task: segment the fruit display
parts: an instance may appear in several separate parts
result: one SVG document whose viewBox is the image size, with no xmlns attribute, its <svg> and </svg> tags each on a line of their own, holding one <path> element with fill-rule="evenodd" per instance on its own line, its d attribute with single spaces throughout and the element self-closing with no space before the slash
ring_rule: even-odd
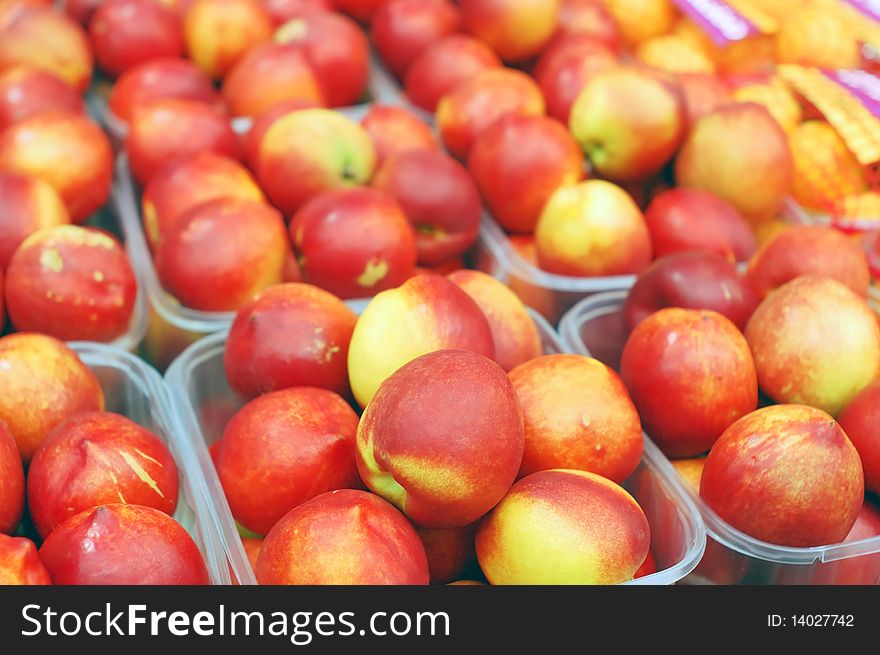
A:
<svg viewBox="0 0 880 655">
<path fill-rule="evenodd" d="M 690 579 L 715 584 L 874 584 L 880 571 L 880 534 L 869 519 L 876 503 L 877 382 L 880 377 L 877 308 L 868 303 L 867 259 L 852 240 L 831 227 L 790 226 L 767 241 L 738 272 L 734 267 L 713 274 L 691 273 L 709 262 L 727 263 L 714 252 L 688 252 L 664 256 L 643 273 L 629 291 L 600 294 L 581 302 L 564 318 L 560 328 L 567 348 L 619 369 L 647 433 L 660 446 L 697 501 L 709 535 L 705 555 Z M 696 344 L 723 325 L 727 338 Z M 856 551 L 849 544 L 862 539 Z"/>
<path fill-rule="evenodd" d="M 839 0 L 718 2 L 679 0 L 82 0 L 1 0 L 0 22 L 0 581 L 66 584 L 627 584 L 876 583 L 880 578 L 880 530 L 875 517 L 880 486 L 880 84 L 880 20 Z"/>
<path fill-rule="evenodd" d="M 203 537 L 211 525 L 173 438 L 163 383 L 155 371 L 128 352 L 100 344 L 79 342 L 72 350 L 53 338 L 25 332 L 0 338 L 4 389 L 0 425 L 0 580 L 4 584 L 101 584 L 124 585 L 159 584 L 206 584 L 216 580 L 217 552 Z M 32 412 L 36 402 L 42 411 Z"/>
<path fill-rule="evenodd" d="M 261 294 L 257 303 L 239 313 L 232 333 L 206 336 L 175 361 L 165 377 L 184 402 L 185 435 L 206 454 L 208 493 L 227 500 L 230 511 L 223 516 L 233 576 L 241 583 L 283 584 L 442 584 L 463 580 L 510 584 L 630 582 L 652 553 L 643 581 L 656 584 L 678 580 L 698 561 L 702 543 L 696 516 L 679 512 L 683 490 L 658 472 L 654 444 L 645 444 L 635 408 L 618 376 L 594 359 L 562 354 L 555 333 L 498 281 L 477 271 L 459 270 L 444 278 L 436 274 L 419 274 L 398 289 L 379 293 L 355 320 L 353 333 L 345 334 L 341 302 L 307 284 L 281 285 Z M 253 315 L 260 323 L 261 306 L 280 317 L 289 334 L 321 334 L 320 350 L 301 349 L 287 361 L 254 347 L 245 326 Z M 346 361 L 351 389 L 305 387 L 296 377 L 297 370 L 331 370 L 334 361 Z M 557 553 L 559 539 L 572 546 L 572 560 L 553 573 L 528 553 L 533 547 Z M 233 372 L 244 368 L 274 389 L 252 399 L 233 390 Z M 529 508 L 534 493 L 543 507 L 519 527 L 509 522 Z M 254 563 L 238 535 L 264 539 Z M 582 523 L 583 516 L 610 511 L 619 520 Z M 509 344 L 535 340 L 533 350 L 511 353 Z M 507 373 L 493 353 L 496 343 L 512 367 Z M 592 394 L 577 393 L 578 384 L 589 384 Z M 254 362 L 275 362 L 261 371 Z M 393 354 L 380 344 L 400 345 Z M 289 371 L 288 383 L 280 380 L 283 368 Z"/>
</svg>

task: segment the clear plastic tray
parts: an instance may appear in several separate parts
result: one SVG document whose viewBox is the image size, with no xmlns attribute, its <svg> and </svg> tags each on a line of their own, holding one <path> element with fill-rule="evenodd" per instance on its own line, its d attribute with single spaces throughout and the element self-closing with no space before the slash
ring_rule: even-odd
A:
<svg viewBox="0 0 880 655">
<path fill-rule="evenodd" d="M 241 584 L 255 584 L 254 575 L 246 557 L 231 513 L 207 448 L 220 438 L 229 419 L 245 402 L 228 387 L 222 361 L 226 335 L 219 333 L 207 337 L 188 348 L 172 365 L 166 373 L 176 407 L 176 428 L 183 441 L 187 440 L 195 453 L 206 484 L 203 493 L 212 507 L 230 567 Z M 654 445 L 646 440 L 642 463 L 625 484 L 645 511 L 652 529 L 652 550 L 660 570 L 656 573 L 625 584 L 672 584 L 686 576 L 699 563 L 705 544 L 705 533 L 696 508 L 684 491 L 675 474 L 659 467 L 662 457 Z M 554 331 L 542 317 L 532 313 L 541 334 L 545 353 L 562 352 L 562 345 Z"/>
<path fill-rule="evenodd" d="M 796 548 L 773 545 L 753 538 L 725 523 L 695 494 L 688 489 L 687 493 L 699 509 L 709 537 L 703 561 L 684 582 L 697 584 L 880 584 L 880 536 L 850 543 L 808 548 Z M 593 356 L 617 370 L 626 337 L 621 311 L 627 292 L 620 291 L 596 295 L 585 299 L 576 305 L 565 315 L 560 324 L 560 333 L 566 351 Z M 663 475 L 677 475 L 666 457 L 661 454 L 656 463 Z"/>
<path fill-rule="evenodd" d="M 180 475 L 180 491 L 177 508 L 174 517 L 191 535 L 204 556 L 211 584 L 229 584 L 230 576 L 214 521 L 202 492 L 204 485 L 200 470 L 193 463 L 194 459 L 189 442 L 181 438 L 173 427 L 173 414 L 168 387 L 157 372 L 135 356 L 117 348 L 91 342 L 71 342 L 70 346 L 96 375 L 104 392 L 107 410 L 127 417 L 153 432 L 170 448 Z"/>
<path fill-rule="evenodd" d="M 555 324 L 572 305 L 589 295 L 613 290 L 626 289 L 634 283 L 635 275 L 599 277 L 576 277 L 559 275 L 547 272 L 526 261 L 512 245 L 507 235 L 490 215 L 484 213 L 480 231 L 480 236 L 475 253 L 475 264 L 477 268 L 492 275 L 507 284 L 520 298 L 527 305 L 540 313 L 551 322 Z"/>
</svg>

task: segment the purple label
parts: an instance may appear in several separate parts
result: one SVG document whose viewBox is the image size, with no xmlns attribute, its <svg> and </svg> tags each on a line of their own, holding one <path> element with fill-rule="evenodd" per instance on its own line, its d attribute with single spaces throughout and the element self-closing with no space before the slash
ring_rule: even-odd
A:
<svg viewBox="0 0 880 655">
<path fill-rule="evenodd" d="M 709 36 L 716 45 L 723 47 L 733 42 L 743 40 L 760 32 L 755 25 L 735 9 L 722 0 L 675 0 L 675 4 L 695 23 Z"/>
<path fill-rule="evenodd" d="M 880 78 L 866 71 L 851 69 L 840 69 L 833 71 L 822 71 L 827 77 L 847 90 L 854 96 L 875 116 L 880 117 Z"/>
<path fill-rule="evenodd" d="M 844 0 L 846 4 L 848 4 L 856 9 L 868 17 L 880 22 L 880 0 Z"/>
</svg>

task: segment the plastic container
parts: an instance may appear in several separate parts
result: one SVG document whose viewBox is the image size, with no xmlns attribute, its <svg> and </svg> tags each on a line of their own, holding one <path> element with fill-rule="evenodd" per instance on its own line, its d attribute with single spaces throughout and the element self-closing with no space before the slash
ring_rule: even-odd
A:
<svg viewBox="0 0 880 655">
<path fill-rule="evenodd" d="M 524 259 L 513 245 L 508 237 L 492 217 L 485 213 L 480 230 L 480 238 L 475 251 L 475 267 L 492 275 L 508 285 L 526 305 L 536 310 L 554 325 L 570 307 L 583 298 L 596 293 L 629 288 L 634 282 L 635 275 L 600 277 L 580 277 L 564 276 L 546 272 Z"/>
<path fill-rule="evenodd" d="M 753 538 L 725 523 L 695 494 L 687 490 L 688 494 L 699 509 L 708 535 L 705 555 L 697 568 L 683 582 L 693 584 L 880 584 L 880 536 L 850 543 L 808 548 L 797 548 L 774 545 Z M 566 351 L 593 356 L 615 369 L 619 368 L 620 357 L 626 338 L 621 309 L 628 292 L 621 291 L 595 295 L 580 302 L 567 313 L 560 324 L 560 332 Z M 660 455 L 656 464 L 662 475 L 677 475 L 666 456 Z"/>
<path fill-rule="evenodd" d="M 230 576 L 212 515 L 202 494 L 205 482 L 201 479 L 201 471 L 194 463 L 189 444 L 173 428 L 173 415 L 168 387 L 156 371 L 135 356 L 117 348 L 90 342 L 72 342 L 70 346 L 96 375 L 104 392 L 107 411 L 123 415 L 155 433 L 170 448 L 180 475 L 180 493 L 174 518 L 190 533 L 205 558 L 211 584 L 229 584 Z"/>
<path fill-rule="evenodd" d="M 228 420 L 245 402 L 228 387 L 222 362 L 226 335 L 221 333 L 206 337 L 186 350 L 172 365 L 166 374 L 177 410 L 176 423 L 179 436 L 189 441 L 196 454 L 206 485 L 203 492 L 212 506 L 230 566 L 241 584 L 255 584 L 254 574 L 244 553 L 236 526 L 209 454 L 208 447 L 220 439 Z M 663 458 L 652 443 L 646 442 L 642 463 L 625 485 L 638 501 L 648 517 L 652 530 L 652 550 L 661 571 L 626 584 L 672 584 L 687 575 L 699 562 L 705 543 L 705 533 L 696 508 L 681 487 L 674 473 L 659 470 L 658 462 Z M 562 352 L 562 345 L 547 321 L 532 313 L 541 333 L 545 353 Z"/>
</svg>

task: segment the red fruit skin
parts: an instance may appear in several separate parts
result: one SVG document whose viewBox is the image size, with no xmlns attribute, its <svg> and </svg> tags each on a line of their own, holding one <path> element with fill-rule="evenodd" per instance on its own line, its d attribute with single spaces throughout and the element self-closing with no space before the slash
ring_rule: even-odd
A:
<svg viewBox="0 0 880 655">
<path fill-rule="evenodd" d="M 109 197 L 113 171 L 113 152 L 108 138 L 97 124 L 78 111 L 54 111 L 39 114 L 17 122 L 0 134 L 0 170 L 39 177 L 50 183 L 60 195 L 74 221 L 81 224 L 94 212 L 103 206 Z M 76 162 L 75 166 L 68 162 Z"/>
<path fill-rule="evenodd" d="M 564 35 L 556 38 L 540 57 L 534 71 L 534 76 L 546 100 L 548 114 L 567 125 L 573 104 L 582 90 L 595 75 L 610 70 L 620 64 L 613 50 L 595 39 L 582 35 Z"/>
<path fill-rule="evenodd" d="M 715 194 L 698 189 L 674 188 L 663 191 L 652 199 L 645 213 L 645 218 L 652 240 L 655 256 L 660 257 L 681 251 L 696 250 L 708 250 L 738 262 L 747 261 L 755 252 L 757 248 L 755 235 L 745 218 L 731 205 Z"/>
<path fill-rule="evenodd" d="M 294 19 L 304 18 L 314 13 L 331 12 L 335 10 L 335 3 L 331 0 L 262 0 L 262 4 L 271 17 L 272 21 L 276 27 Z"/>
<path fill-rule="evenodd" d="M 156 251 L 155 261 L 158 277 L 164 288 L 187 307 L 204 311 L 236 311 L 256 293 L 269 286 L 282 282 L 286 261 L 290 251 L 281 214 L 265 203 L 229 198 L 221 198 L 197 206 L 185 213 L 160 243 Z"/>
<path fill-rule="evenodd" d="M 185 213 L 200 204 L 223 198 L 234 198 L 242 200 L 264 201 L 263 193 L 246 168 L 233 159 L 209 152 L 201 152 L 168 164 L 160 169 L 151 179 L 142 196 L 142 214 L 145 232 L 149 244 L 154 250 L 166 233 L 170 232 Z"/>
<path fill-rule="evenodd" d="M 862 557 L 846 558 L 827 563 L 816 571 L 815 576 L 808 582 L 812 584 L 855 585 L 875 584 L 878 578 L 876 558 L 872 555 Z M 880 536 L 880 510 L 870 497 L 867 497 L 852 528 L 842 543 L 850 543 Z"/>
<path fill-rule="evenodd" d="M 444 37 L 459 31 L 461 26 L 460 10 L 448 0 L 394 0 L 381 7 L 372 18 L 371 25 L 371 36 L 378 54 L 394 75 L 402 79 L 410 65 L 426 47 Z"/>
<path fill-rule="evenodd" d="M 700 118 L 727 104 L 733 103 L 734 99 L 730 90 L 719 77 L 712 74 L 702 73 L 680 73 L 677 77 L 682 93 L 686 118 L 686 125 L 691 126 Z"/>
<path fill-rule="evenodd" d="M 15 122 L 46 112 L 55 111 L 83 112 L 83 104 L 79 91 L 63 80 L 49 72 L 25 66 L 14 66 L 0 72 L 0 132 Z"/>
<path fill-rule="evenodd" d="M 202 152 L 209 152 L 235 159 L 239 157 L 239 141 L 231 126 L 229 116 L 223 111 L 200 101 L 172 98 L 156 99 L 134 109 L 125 140 L 125 148 L 133 174 L 142 185 L 146 185 L 159 170 L 170 162 Z"/>
<path fill-rule="evenodd" d="M 685 251 L 659 258 L 641 273 L 628 295 L 623 307 L 624 322 L 629 333 L 649 315 L 668 307 L 712 310 L 726 317 L 742 331 L 760 301 L 750 282 L 742 276 L 730 261 L 715 253 L 706 251 Z"/>
<path fill-rule="evenodd" d="M 32 0 L 10 0 L 0 5 L 0 70 L 22 64 L 51 72 L 84 93 L 91 82 L 93 70 L 93 59 L 87 35 L 78 24 L 62 12 L 56 10 L 48 3 Z"/>
<path fill-rule="evenodd" d="M 290 387 L 309 386 L 331 390 L 342 396 L 350 394 L 347 369 L 347 353 L 357 316 L 342 301 L 331 294 L 311 285 L 292 283 L 271 287 L 258 294 L 240 309 L 231 327 L 224 354 L 224 366 L 230 386 L 241 395 L 249 397 Z"/>
<path fill-rule="evenodd" d="M 276 32 L 274 38 L 276 42 L 301 46 L 308 63 L 313 70 L 324 99 L 329 107 L 340 107 L 352 105 L 360 101 L 366 91 L 369 74 L 370 48 L 365 34 L 353 21 L 337 13 L 316 13 L 282 25 Z"/>
<path fill-rule="evenodd" d="M 508 68 L 486 71 L 456 87 L 452 92 L 442 98 L 437 107 L 436 120 L 442 141 L 451 154 L 460 159 L 466 159 L 471 148 L 476 139 L 499 120 L 510 115 L 530 116 L 543 115 L 545 111 L 544 99 L 536 83 L 527 74 Z"/>
<path fill-rule="evenodd" d="M 757 539 L 784 546 L 808 547 L 832 544 L 842 541 L 853 527 L 864 500 L 863 474 L 858 454 L 844 432 L 831 416 L 820 410 L 802 405 L 775 405 L 755 411 L 730 426 L 713 446 L 706 461 L 700 484 L 700 496 L 720 517 L 734 527 Z M 795 483 L 798 490 L 797 495 L 790 492 Z"/>
<path fill-rule="evenodd" d="M 293 44 L 269 43 L 254 47 L 236 63 L 224 78 L 222 95 L 233 116 L 253 116 L 263 113 L 278 103 L 284 101 L 298 100 L 310 106 L 323 106 L 325 99 L 319 85 L 319 81 L 302 48 Z"/>
<path fill-rule="evenodd" d="M 0 421 L 0 533 L 12 534 L 17 527 L 23 515 L 25 496 L 25 479 L 22 459 L 15 441 L 2 421 Z"/>
<path fill-rule="evenodd" d="M 523 419 L 514 390 L 503 369 L 491 360 L 477 353 L 461 350 L 440 350 L 420 356 L 405 364 L 384 381 L 366 408 L 357 430 L 357 465 L 362 479 L 371 490 L 390 499 L 418 526 L 433 528 L 455 528 L 471 524 L 484 515 L 502 499 L 515 480 L 523 455 Z M 437 485 L 437 479 L 455 480 L 455 485 Z"/>
<path fill-rule="evenodd" d="M 390 195 L 365 187 L 324 192 L 310 200 L 295 213 L 290 224 L 290 233 L 306 282 L 321 287 L 343 299 L 360 298 L 373 295 L 386 289 L 397 287 L 410 277 L 416 265 L 417 249 L 414 232 L 401 207 Z"/>
<path fill-rule="evenodd" d="M 178 500 L 178 472 L 172 454 L 157 436 L 124 416 L 103 412 L 79 414 L 56 427 L 43 442 L 31 462 L 28 473 L 28 507 L 37 532 L 44 538 L 66 519 L 82 511 L 110 503 L 121 502 L 152 507 L 173 516 Z"/>
<path fill-rule="evenodd" d="M 381 7 L 389 2 L 389 0 L 334 0 L 337 9 L 349 15 L 355 19 L 363 23 L 368 22 Z"/>
<path fill-rule="evenodd" d="M 748 345 L 739 330 L 727 319 L 714 311 L 667 308 L 650 315 L 633 330 L 625 344 L 621 359 L 620 374 L 638 410 L 645 430 L 667 456 L 675 458 L 691 457 L 707 451 L 730 424 L 755 409 L 758 401 L 757 376 Z"/>
<path fill-rule="evenodd" d="M 417 106 L 433 113 L 441 98 L 454 90 L 458 85 L 471 79 L 483 71 L 501 66 L 501 60 L 490 48 L 477 39 L 461 34 L 452 34 L 429 46 L 411 62 L 404 79 L 404 87 L 407 98 Z"/>
<path fill-rule="evenodd" d="M 0 331 L 2 331 L 5 326 L 5 304 L 4 279 L 4 275 L 0 267 Z"/>
<path fill-rule="evenodd" d="M 40 560 L 36 546 L 31 540 L 21 537 L 11 537 L 0 533 L 0 586 L 13 585 L 48 585 L 52 584 L 48 573 Z"/>
<path fill-rule="evenodd" d="M 262 545 L 262 539 L 248 538 L 243 537 L 241 541 L 250 565 L 252 569 L 255 569 L 258 558 Z"/>
<path fill-rule="evenodd" d="M 129 329 L 137 295 L 137 283 L 132 267 L 122 246 L 114 239 L 94 229 L 75 226 L 59 226 L 34 233 L 17 249 L 7 270 L 6 301 L 10 319 L 19 331 L 42 332 L 63 340 L 87 340 L 109 342 L 123 335 Z"/>
<path fill-rule="evenodd" d="M 225 429 L 216 458 L 216 468 L 234 518 L 249 530 L 264 535 L 292 509 L 324 492 L 357 486 L 359 482 L 354 455 L 358 417 L 343 398 L 328 390 L 309 387 L 298 387 L 268 393 L 253 400 L 234 415 Z"/>
<path fill-rule="evenodd" d="M 448 278 L 468 294 L 484 314 L 492 332 L 495 353 L 494 359 L 505 371 L 509 371 L 520 364 L 541 355 L 542 351 L 541 338 L 534 320 L 527 311 L 521 300 L 502 282 L 488 274 L 474 270 L 464 270 L 460 264 L 456 270 L 448 274 Z"/>
<path fill-rule="evenodd" d="M 876 382 L 864 389 L 854 397 L 839 416 L 838 421 L 858 452 L 862 463 L 866 489 L 880 495 L 880 382 Z"/>
<path fill-rule="evenodd" d="M 252 170 L 256 170 L 262 138 L 271 127 L 275 121 L 290 113 L 299 110 L 319 107 L 320 105 L 314 101 L 303 99 L 288 99 L 272 104 L 269 108 L 254 116 L 251 127 L 243 138 L 243 150 L 245 160 Z"/>
<path fill-rule="evenodd" d="M 462 253 L 474 243 L 477 237 L 482 206 L 476 185 L 463 166 L 443 153 L 426 150 L 413 150 L 396 155 L 388 160 L 374 177 L 373 186 L 396 200 L 414 229 L 418 253 L 418 263 L 423 266 L 433 266 Z"/>
<path fill-rule="evenodd" d="M 175 13 L 156 0 L 105 0 L 96 10 L 89 23 L 89 34 L 97 63 L 104 72 L 115 76 L 139 64 L 161 57 L 181 57 L 184 53 L 184 44 L 181 21 Z"/>
<path fill-rule="evenodd" d="M 210 583 L 203 556 L 193 540 L 183 527 L 165 513 L 155 509 L 137 505 L 109 504 L 81 512 L 69 518 L 52 532 L 42 545 L 39 556 L 55 585 L 204 585 Z"/>
<path fill-rule="evenodd" d="M 65 0 L 64 5 L 64 11 L 69 16 L 85 27 L 88 26 L 90 20 L 97 8 L 102 4 L 103 0 Z"/>
<path fill-rule="evenodd" d="M 103 391 L 97 378 L 62 341 L 42 334 L 18 333 L 0 338 L 0 418 L 16 442 L 23 459 L 27 464 L 41 442 L 53 428 L 71 416 L 81 412 L 100 411 L 104 409 Z"/>
<path fill-rule="evenodd" d="M 29 236 L 38 230 L 70 223 L 70 219 L 66 209 L 56 191 L 47 183 L 40 179 L 14 173 L 0 173 L 0 270 L 5 270 L 18 246 Z"/>
<path fill-rule="evenodd" d="M 394 155 L 413 150 L 421 150 L 440 151 L 439 145 L 427 124 L 405 109 L 390 105 L 373 104 L 361 122 L 374 144 L 377 158 L 377 169 Z"/>
<path fill-rule="evenodd" d="M 649 550 L 646 559 L 636 572 L 632 578 L 636 579 L 647 576 L 657 572 L 657 567 L 655 559 L 651 550 Z"/>
<path fill-rule="evenodd" d="M 532 233 L 546 202 L 559 187 L 580 181 L 584 176 L 584 158 L 580 148 L 563 125 L 548 117 L 510 115 L 501 119 L 477 137 L 468 157 L 468 166 L 492 215 L 504 229 L 511 232 Z"/>
<path fill-rule="evenodd" d="M 862 298 L 867 298 L 871 277 L 865 252 L 858 242 L 834 228 L 824 226 L 796 225 L 788 228 L 763 245 L 749 262 L 748 276 L 761 298 L 788 282 L 803 275 L 810 275 L 832 278 L 843 284 Z"/>
<path fill-rule="evenodd" d="M 460 579 L 467 570 L 476 564 L 475 537 L 477 522 L 468 526 L 444 529 L 415 528 L 425 549 L 430 573 L 430 584 L 445 584 Z"/>
<path fill-rule="evenodd" d="M 263 541 L 255 570 L 259 584 L 318 585 L 426 585 L 429 581 L 429 569 L 424 549 L 413 527 L 392 505 L 373 495 L 363 491 L 347 489 L 325 493 L 294 509 L 281 519 Z"/>
<path fill-rule="evenodd" d="M 618 51 L 621 46 L 621 39 L 620 32 L 613 17 L 600 0 L 562 0 L 558 16 L 558 25 L 555 37 L 551 44 L 561 37 L 569 35 L 580 35 L 589 37 L 601 43 L 614 51 Z"/>
<path fill-rule="evenodd" d="M 525 448 L 518 478 L 540 471 L 555 469 L 571 469 L 591 472 L 621 484 L 636 470 L 643 455 L 643 435 L 638 413 L 620 377 L 608 367 L 594 359 L 571 354 L 555 354 L 535 358 L 516 367 L 508 373 L 524 417 L 525 433 Z"/>
<path fill-rule="evenodd" d="M 221 109 L 222 102 L 209 77 L 188 60 L 175 58 L 159 58 L 135 66 L 122 73 L 112 87 L 108 100 L 108 106 L 115 117 L 126 122 L 130 121 L 137 108 L 155 100 L 170 98 L 197 101 Z"/>
</svg>

